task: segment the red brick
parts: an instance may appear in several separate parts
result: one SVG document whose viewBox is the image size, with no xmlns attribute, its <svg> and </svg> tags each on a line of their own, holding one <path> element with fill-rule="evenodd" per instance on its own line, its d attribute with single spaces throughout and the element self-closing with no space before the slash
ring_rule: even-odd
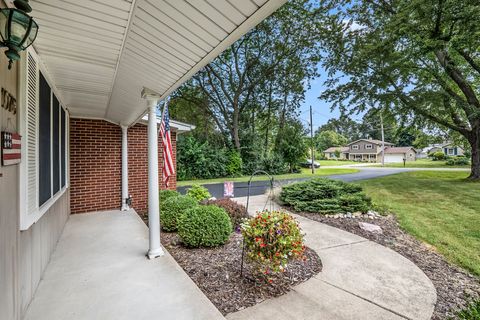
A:
<svg viewBox="0 0 480 320">
<path fill-rule="evenodd" d="M 114 209 L 118 209 L 121 205 L 121 127 L 102 120 L 78 119 L 71 119 L 70 130 L 71 200 L 72 213 L 79 213 Z M 147 212 L 148 175 L 147 126 L 143 124 L 137 124 L 128 130 L 128 140 L 129 152 L 128 156 L 129 180 L 129 191 L 133 201 L 133 208 L 142 213 Z M 159 174 L 160 188 L 165 190 L 166 186 L 162 183 L 161 169 L 163 165 L 162 144 L 159 140 Z M 176 134 L 172 131 L 172 145 L 174 153 L 174 162 L 176 167 Z M 169 189 L 176 190 L 176 176 L 170 177 Z"/>
</svg>

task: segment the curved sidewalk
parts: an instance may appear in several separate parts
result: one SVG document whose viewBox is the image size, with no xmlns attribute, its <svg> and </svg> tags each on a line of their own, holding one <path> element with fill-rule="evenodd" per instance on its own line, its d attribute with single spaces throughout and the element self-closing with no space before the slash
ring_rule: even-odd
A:
<svg viewBox="0 0 480 320">
<path fill-rule="evenodd" d="M 392 320 L 403 319 L 426 320 L 431 318 L 436 300 L 436 292 L 432 283 L 420 269 L 409 260 L 394 251 L 369 240 L 336 228 L 294 214 L 305 234 L 306 245 L 315 250 L 322 260 L 323 270 L 317 275 L 305 282 L 293 288 L 293 290 L 282 296 L 267 300 L 255 306 L 227 315 L 228 320 L 297 319 L 358 320 Z M 263 209 L 267 200 L 266 195 L 250 197 L 249 212 L 253 213 Z M 233 199 L 240 203 L 246 204 L 246 197 Z"/>
</svg>

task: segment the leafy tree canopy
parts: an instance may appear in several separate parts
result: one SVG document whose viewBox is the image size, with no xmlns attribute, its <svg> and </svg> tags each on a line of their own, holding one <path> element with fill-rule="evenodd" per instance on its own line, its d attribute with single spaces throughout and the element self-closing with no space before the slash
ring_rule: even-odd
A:
<svg viewBox="0 0 480 320">
<path fill-rule="evenodd" d="M 322 97 L 332 102 L 344 112 L 351 110 L 363 111 L 371 107 L 389 110 L 405 118 L 415 116 L 427 123 L 433 123 L 461 134 L 469 143 L 472 150 L 472 179 L 480 179 L 480 25 L 477 20 L 480 15 L 480 5 L 479 1 L 459 0 L 437 0 L 433 1 L 415 0 L 373 1 L 325 0 L 321 2 L 323 15 L 321 23 L 322 29 L 322 48 L 324 52 L 323 64 L 330 76 L 326 83 L 329 89 L 322 93 Z"/>
</svg>

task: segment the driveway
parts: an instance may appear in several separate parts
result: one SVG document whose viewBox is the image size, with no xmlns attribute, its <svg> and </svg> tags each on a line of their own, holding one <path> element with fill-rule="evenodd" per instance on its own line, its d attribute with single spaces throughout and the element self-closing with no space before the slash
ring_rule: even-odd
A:
<svg viewBox="0 0 480 320">
<path fill-rule="evenodd" d="M 384 168 L 362 167 L 354 167 L 360 170 L 358 173 L 326 176 L 328 178 L 340 180 L 348 182 L 375 178 L 407 171 L 413 171 L 409 168 Z M 250 192 L 250 196 L 263 195 L 270 186 L 270 181 L 253 181 L 251 185 Z M 212 196 L 218 198 L 223 198 L 223 190 L 224 186 L 223 183 L 216 183 L 214 184 L 203 184 L 209 191 Z M 234 193 L 235 197 L 245 197 L 248 193 L 248 182 L 234 182 Z M 303 181 L 311 178 L 301 178 L 299 179 L 275 180 L 275 185 L 281 185 L 299 181 Z M 177 187 L 177 190 L 184 195 L 188 186 Z M 228 177 L 224 179 L 228 182 Z"/>
</svg>

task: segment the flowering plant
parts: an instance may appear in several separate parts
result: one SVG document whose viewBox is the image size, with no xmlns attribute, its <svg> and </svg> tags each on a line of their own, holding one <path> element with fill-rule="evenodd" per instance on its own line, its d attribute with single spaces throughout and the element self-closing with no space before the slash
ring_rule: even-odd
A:
<svg viewBox="0 0 480 320">
<path fill-rule="evenodd" d="M 288 263 L 292 259 L 305 259 L 304 254 L 305 248 L 303 235 L 297 221 L 293 217 L 287 213 L 278 211 L 265 211 L 259 213 L 253 218 L 243 223 L 241 229 L 244 240 L 245 248 L 248 259 L 258 265 L 261 272 L 268 276 L 269 273 L 283 272 Z"/>
</svg>

